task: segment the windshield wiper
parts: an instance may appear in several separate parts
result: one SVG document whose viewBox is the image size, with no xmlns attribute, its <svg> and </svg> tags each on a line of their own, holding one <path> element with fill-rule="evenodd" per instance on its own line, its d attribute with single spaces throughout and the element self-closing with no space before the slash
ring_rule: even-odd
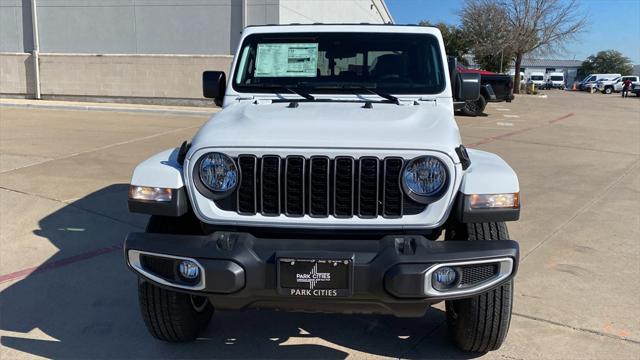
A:
<svg viewBox="0 0 640 360">
<path fill-rule="evenodd" d="M 305 87 L 309 87 L 312 89 L 331 89 L 350 90 L 355 93 L 356 90 L 365 91 L 372 94 L 377 95 L 383 98 L 396 104 L 399 104 L 399 99 L 392 95 L 383 91 L 378 90 L 375 86 L 368 86 L 356 84 L 334 84 L 336 85 L 305 83 L 299 83 L 298 86 L 304 85 Z"/>
<path fill-rule="evenodd" d="M 308 100 L 313 101 L 315 100 L 315 97 L 308 93 L 303 91 L 286 86 L 281 85 L 265 84 L 253 84 L 250 86 L 258 87 L 266 89 L 280 90 L 284 90 L 289 92 L 300 96 Z"/>
<path fill-rule="evenodd" d="M 361 90 L 366 91 L 379 96 L 388 100 L 394 103 L 399 104 L 399 99 L 396 97 L 388 93 L 378 90 L 374 87 L 360 86 L 362 85 L 352 86 L 347 85 L 342 87 L 344 88 L 342 89 L 357 90 Z"/>
</svg>

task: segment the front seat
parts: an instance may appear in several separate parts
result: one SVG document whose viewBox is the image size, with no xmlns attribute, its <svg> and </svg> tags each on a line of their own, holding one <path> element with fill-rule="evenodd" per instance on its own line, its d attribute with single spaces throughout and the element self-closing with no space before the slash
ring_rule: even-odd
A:
<svg viewBox="0 0 640 360">
<path fill-rule="evenodd" d="M 376 80 L 381 80 L 402 78 L 406 76 L 406 72 L 405 59 L 402 55 L 392 54 L 386 54 L 381 56 L 376 59 L 376 63 L 372 71 L 373 78 Z"/>
</svg>

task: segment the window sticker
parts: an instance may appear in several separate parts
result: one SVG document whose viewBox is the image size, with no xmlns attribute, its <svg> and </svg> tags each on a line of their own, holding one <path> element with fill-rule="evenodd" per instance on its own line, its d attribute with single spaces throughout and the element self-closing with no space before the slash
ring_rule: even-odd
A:
<svg viewBox="0 0 640 360">
<path fill-rule="evenodd" d="M 255 77 L 316 77 L 317 73 L 318 47 L 318 43 L 285 43 L 277 44 L 258 44 L 257 50 L 256 61 Z"/>
</svg>

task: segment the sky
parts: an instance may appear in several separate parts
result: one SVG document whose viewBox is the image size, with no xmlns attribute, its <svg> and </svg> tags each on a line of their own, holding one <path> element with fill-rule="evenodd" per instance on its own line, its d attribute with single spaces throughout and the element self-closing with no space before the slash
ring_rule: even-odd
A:
<svg viewBox="0 0 640 360">
<path fill-rule="evenodd" d="M 583 60 L 587 57 L 600 51 L 610 49 L 618 50 L 631 59 L 634 64 L 640 64 L 640 0 L 579 0 L 577 10 L 585 14 L 589 20 L 585 31 L 569 42 L 565 44 L 566 50 L 557 54 L 538 56 L 553 59 Z M 450 24 L 460 24 L 458 14 L 464 6 L 465 0 L 384 0 L 397 24 L 414 24 L 423 19 L 433 23 L 442 22 Z"/>
</svg>

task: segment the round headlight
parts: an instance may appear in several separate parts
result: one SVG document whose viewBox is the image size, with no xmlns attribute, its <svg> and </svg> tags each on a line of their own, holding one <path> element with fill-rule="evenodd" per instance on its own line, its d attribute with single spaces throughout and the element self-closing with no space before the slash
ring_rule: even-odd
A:
<svg viewBox="0 0 640 360">
<path fill-rule="evenodd" d="M 203 184 L 209 189 L 215 192 L 226 192 L 234 189 L 238 182 L 238 171 L 234 162 L 229 156 L 221 153 L 208 153 L 202 157 L 199 163 L 199 177 Z"/>
<path fill-rule="evenodd" d="M 429 197 L 438 196 L 445 186 L 447 181 L 447 172 L 445 164 L 437 158 L 430 156 L 426 156 L 414 159 L 407 164 L 403 172 L 404 186 L 405 192 L 414 200 L 420 202 L 430 201 Z"/>
</svg>

